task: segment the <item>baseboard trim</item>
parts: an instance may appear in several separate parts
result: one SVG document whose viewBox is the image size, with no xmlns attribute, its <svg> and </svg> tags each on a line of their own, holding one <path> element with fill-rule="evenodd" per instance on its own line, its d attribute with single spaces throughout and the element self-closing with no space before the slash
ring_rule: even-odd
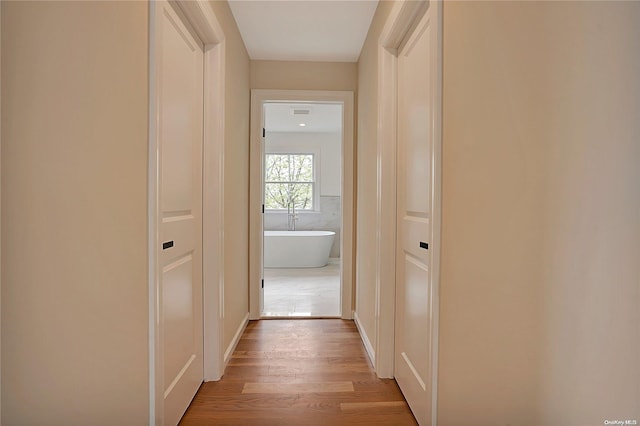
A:
<svg viewBox="0 0 640 426">
<path fill-rule="evenodd" d="M 354 321 L 359 332 L 360 336 L 370 360 L 372 365 L 375 366 L 375 352 L 366 332 L 359 319 L 357 312 L 354 311 L 353 314 Z"/>
<path fill-rule="evenodd" d="M 230 344 L 227 348 L 224 354 L 224 365 L 223 372 L 226 367 L 230 359 L 233 352 L 238 344 L 243 332 L 248 324 L 249 320 L 249 313 L 247 313 L 238 328 Z"/>
</svg>

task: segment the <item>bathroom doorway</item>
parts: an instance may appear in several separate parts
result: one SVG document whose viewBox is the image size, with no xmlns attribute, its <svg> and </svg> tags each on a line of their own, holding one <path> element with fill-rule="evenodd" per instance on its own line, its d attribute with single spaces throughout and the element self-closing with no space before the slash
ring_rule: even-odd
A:
<svg viewBox="0 0 640 426">
<path fill-rule="evenodd" d="M 353 319 L 354 139 L 354 92 L 344 91 L 310 91 L 253 89 L 251 93 L 250 198 L 250 242 L 249 265 L 250 295 L 250 319 L 271 318 L 291 318 L 338 317 L 345 319 Z M 332 122 L 322 123 L 325 116 L 338 117 Z M 279 281 L 281 285 L 278 289 L 273 281 Z M 288 237 L 294 241 L 279 241 Z M 280 299 L 278 293 L 288 296 Z"/>
<path fill-rule="evenodd" d="M 264 207 L 263 222 L 263 299 L 261 317 L 341 317 L 341 267 L 342 157 L 342 127 L 343 105 L 339 103 L 313 102 L 268 102 L 263 104 L 264 124 L 263 175 L 262 194 Z"/>
</svg>

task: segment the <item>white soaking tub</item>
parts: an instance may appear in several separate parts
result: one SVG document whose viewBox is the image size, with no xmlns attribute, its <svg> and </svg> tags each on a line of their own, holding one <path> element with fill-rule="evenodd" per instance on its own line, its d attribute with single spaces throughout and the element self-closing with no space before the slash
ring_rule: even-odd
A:
<svg viewBox="0 0 640 426">
<path fill-rule="evenodd" d="M 329 231 L 264 231 L 264 267 L 269 268 L 307 268 L 322 267 L 327 265 L 331 248 L 335 236 L 335 232 Z"/>
</svg>

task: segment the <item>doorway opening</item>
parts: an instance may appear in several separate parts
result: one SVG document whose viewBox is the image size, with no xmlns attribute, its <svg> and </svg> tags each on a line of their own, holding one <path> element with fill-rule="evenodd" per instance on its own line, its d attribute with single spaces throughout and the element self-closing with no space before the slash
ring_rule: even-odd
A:
<svg viewBox="0 0 640 426">
<path fill-rule="evenodd" d="M 263 299 L 261 317 L 341 317 L 341 264 L 340 260 L 342 173 L 342 125 L 343 105 L 339 103 L 297 102 L 269 102 L 263 104 L 264 123 L 263 176 L 262 182 L 264 211 L 263 218 Z"/>
<path fill-rule="evenodd" d="M 253 89 L 252 97 L 250 168 L 250 319 L 273 318 L 353 318 L 352 292 L 353 286 L 353 212 L 354 192 L 353 93 L 344 91 L 310 91 Z"/>
</svg>

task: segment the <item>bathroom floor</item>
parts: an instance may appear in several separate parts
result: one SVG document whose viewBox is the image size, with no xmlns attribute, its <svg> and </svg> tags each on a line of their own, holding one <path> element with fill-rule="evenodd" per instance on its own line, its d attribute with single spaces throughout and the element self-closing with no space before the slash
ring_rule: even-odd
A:
<svg viewBox="0 0 640 426">
<path fill-rule="evenodd" d="M 332 259 L 327 266 L 320 268 L 302 268 L 298 269 L 264 268 L 264 305 L 263 316 L 276 317 L 337 317 L 341 316 L 340 299 L 340 265 L 338 259 Z"/>
</svg>

